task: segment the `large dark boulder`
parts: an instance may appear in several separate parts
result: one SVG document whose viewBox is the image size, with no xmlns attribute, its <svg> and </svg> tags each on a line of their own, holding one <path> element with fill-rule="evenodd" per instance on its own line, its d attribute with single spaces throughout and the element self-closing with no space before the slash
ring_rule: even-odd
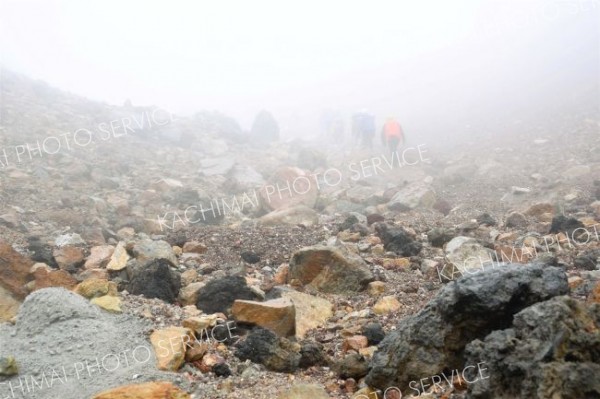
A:
<svg viewBox="0 0 600 399">
<path fill-rule="evenodd" d="M 574 218 L 568 218 L 562 215 L 558 215 L 560 216 L 555 216 L 552 220 L 551 226 L 549 232 L 555 234 L 561 232 L 570 236 L 573 232 L 575 230 L 579 228 L 584 228 L 583 223 L 578 220 Z"/>
<path fill-rule="evenodd" d="M 258 296 L 248 287 L 244 278 L 240 276 L 228 276 L 213 280 L 206 284 L 200 291 L 198 295 L 197 308 L 208 314 L 220 312 L 227 313 L 236 299 L 251 300 L 259 300 Z"/>
<path fill-rule="evenodd" d="M 366 379 L 368 385 L 381 389 L 397 385 L 402 391 L 407 388 L 409 382 L 437 374 L 445 370 L 462 368 L 464 361 L 464 349 L 467 344 L 476 339 L 482 339 L 494 330 L 510 328 L 514 315 L 529 306 L 534 304 L 568 292 L 567 275 L 559 268 L 539 264 L 526 266 L 510 264 L 491 269 L 472 275 L 467 275 L 449 283 L 417 314 L 403 319 L 398 325 L 396 330 L 389 333 L 380 344 L 371 362 L 371 370 Z"/>
<path fill-rule="evenodd" d="M 422 250 L 422 244 L 416 241 L 401 227 L 391 226 L 385 223 L 377 223 L 374 225 L 376 234 L 380 237 L 386 250 L 394 252 L 400 256 L 415 256 Z"/>
<path fill-rule="evenodd" d="M 259 327 L 255 327 L 245 340 L 240 341 L 235 345 L 237 350 L 235 354 L 239 359 L 244 360 L 248 359 L 255 363 L 263 364 L 268 369 L 274 371 L 292 373 L 299 367 L 301 355 L 291 342 L 284 338 L 278 337 L 271 331 Z"/>
<path fill-rule="evenodd" d="M 491 399 L 518 398 L 600 398 L 600 304 L 590 305 L 562 295 L 529 307 L 514 316 L 513 328 L 493 332 L 482 340 L 476 340 L 467 345 L 465 352 L 465 364 L 474 364 L 485 360 L 489 377 L 469 386 L 469 398 Z"/>
<path fill-rule="evenodd" d="M 127 287 L 127 291 L 132 294 L 139 295 L 143 295 L 148 298 L 157 298 L 170 303 L 176 302 L 181 286 L 181 277 L 179 273 L 173 269 L 171 262 L 165 259 L 155 259 L 133 269 L 131 279 Z"/>
</svg>

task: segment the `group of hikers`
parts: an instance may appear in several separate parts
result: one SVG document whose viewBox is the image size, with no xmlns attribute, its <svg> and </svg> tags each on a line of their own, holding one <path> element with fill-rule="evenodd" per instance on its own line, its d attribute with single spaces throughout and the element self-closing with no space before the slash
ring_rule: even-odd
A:
<svg viewBox="0 0 600 399">
<path fill-rule="evenodd" d="M 365 110 L 362 110 L 352 115 L 351 124 L 351 130 L 352 140 L 361 147 L 369 150 L 373 150 L 373 143 L 376 133 L 376 120 L 374 115 Z M 391 152 L 397 151 L 399 145 L 404 144 L 405 139 L 403 129 L 397 120 L 392 117 L 388 117 L 381 128 L 381 143 Z M 342 116 L 336 112 L 325 112 L 322 117 L 321 121 L 324 133 L 332 140 L 339 143 L 344 141 L 344 124 Z"/>
</svg>

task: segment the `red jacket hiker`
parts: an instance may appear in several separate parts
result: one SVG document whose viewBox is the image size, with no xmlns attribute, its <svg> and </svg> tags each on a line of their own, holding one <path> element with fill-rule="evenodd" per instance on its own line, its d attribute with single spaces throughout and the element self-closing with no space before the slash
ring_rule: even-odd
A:
<svg viewBox="0 0 600 399">
<path fill-rule="evenodd" d="M 393 118 L 388 118 L 384 125 L 382 129 L 382 140 L 388 147 L 391 151 L 395 151 L 400 143 L 404 141 L 404 135 L 401 127 L 399 123 Z"/>
</svg>

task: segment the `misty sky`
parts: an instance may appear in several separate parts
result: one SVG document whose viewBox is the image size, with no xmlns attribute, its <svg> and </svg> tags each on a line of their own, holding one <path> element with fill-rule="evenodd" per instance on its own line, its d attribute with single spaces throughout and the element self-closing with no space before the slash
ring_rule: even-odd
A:
<svg viewBox="0 0 600 399">
<path fill-rule="evenodd" d="M 338 108 L 347 113 L 365 107 L 380 116 L 394 115 L 409 124 L 422 125 L 426 119 L 460 119 L 462 123 L 497 108 L 532 108 L 540 99 L 559 98 L 567 100 L 573 88 L 587 85 L 597 92 L 599 76 L 600 7 L 598 0 L 406 1 L 216 1 L 103 1 L 0 0 L 0 62 L 9 68 L 89 98 L 120 104 L 129 97 L 136 106 L 154 104 L 178 113 L 188 114 L 202 109 L 219 110 L 236 117 L 247 129 L 255 113 L 263 108 L 271 109 L 287 128 L 303 129 L 323 107 Z"/>
</svg>

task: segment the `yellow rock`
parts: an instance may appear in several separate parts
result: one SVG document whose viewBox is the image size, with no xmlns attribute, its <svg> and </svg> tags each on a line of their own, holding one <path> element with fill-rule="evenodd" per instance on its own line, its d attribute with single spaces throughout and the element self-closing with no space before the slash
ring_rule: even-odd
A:
<svg viewBox="0 0 600 399">
<path fill-rule="evenodd" d="M 385 292 L 385 283 L 384 283 L 380 281 L 373 281 L 368 284 L 368 291 L 369 295 L 374 296 L 376 296 Z"/>
<path fill-rule="evenodd" d="M 201 334 L 205 330 L 215 326 L 218 324 L 219 319 L 223 321 L 227 318 L 221 314 L 216 313 L 209 315 L 203 315 L 191 317 L 184 319 L 182 323 L 183 327 L 187 328 L 196 333 Z"/>
<path fill-rule="evenodd" d="M 161 370 L 172 371 L 176 371 L 183 365 L 186 351 L 186 344 L 194 341 L 191 330 L 187 328 L 177 327 L 169 327 L 169 328 L 155 331 L 151 334 L 150 339 L 155 351 L 157 358 L 157 367 Z"/>
<path fill-rule="evenodd" d="M 113 253 L 109 262 L 106 268 L 109 270 L 118 271 L 123 269 L 126 267 L 127 263 L 130 258 L 126 250 L 124 242 L 119 242 Z"/>
<path fill-rule="evenodd" d="M 325 299 L 296 291 L 291 290 L 282 292 L 282 298 L 287 298 L 294 304 L 295 310 L 296 337 L 300 338 L 304 338 L 307 332 L 310 330 L 324 325 L 329 318 L 333 316 L 333 304 Z"/>
<path fill-rule="evenodd" d="M 246 300 L 235 300 L 231 309 L 232 314 L 236 321 L 244 323 L 251 323 L 266 328 L 283 337 L 292 336 L 295 334 L 295 308 L 292 302 L 288 299 L 282 298 L 261 302 Z"/>
<path fill-rule="evenodd" d="M 9 291 L 0 286 L 0 322 L 10 321 L 17 315 L 21 302 L 14 297 Z"/>
<path fill-rule="evenodd" d="M 409 267 L 410 265 L 410 259 L 406 258 L 396 258 L 392 259 L 384 259 L 383 263 L 383 267 L 386 269 L 391 270 L 396 270 L 405 269 Z"/>
<path fill-rule="evenodd" d="M 595 225 L 598 225 L 598 222 L 592 217 L 584 217 L 578 220 L 587 228 L 591 227 Z M 593 233 L 591 229 L 588 233 L 591 235 L 595 234 Z"/>
<path fill-rule="evenodd" d="M 117 296 L 117 287 L 115 283 L 104 279 L 91 278 L 82 282 L 75 288 L 74 292 L 88 299 L 99 297 L 106 295 Z"/>
<path fill-rule="evenodd" d="M 128 385 L 105 391 L 93 397 L 92 399 L 191 399 L 190 395 L 176 387 L 170 382 L 150 382 L 147 383 Z"/>
<path fill-rule="evenodd" d="M 377 302 L 373 307 L 373 312 L 377 314 L 381 315 L 397 311 L 400 309 L 401 305 L 399 301 L 393 296 L 385 296 L 380 299 Z"/>
<path fill-rule="evenodd" d="M 121 313 L 122 311 L 121 307 L 121 302 L 120 298 L 115 296 L 109 295 L 93 298 L 90 302 L 96 305 L 109 312 L 114 313 Z"/>
</svg>

